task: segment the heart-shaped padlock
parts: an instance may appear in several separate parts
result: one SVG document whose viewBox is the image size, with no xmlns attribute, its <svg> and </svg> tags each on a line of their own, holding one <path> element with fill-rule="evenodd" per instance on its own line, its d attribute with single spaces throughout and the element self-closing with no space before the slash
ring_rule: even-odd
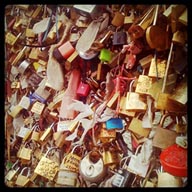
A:
<svg viewBox="0 0 192 192">
<path fill-rule="evenodd" d="M 81 160 L 79 169 L 80 173 L 80 174 L 84 180 L 92 182 L 100 182 L 106 174 L 106 167 L 104 166 L 104 162 L 103 162 L 101 154 L 97 151 L 94 150 L 90 152 Z"/>
</svg>

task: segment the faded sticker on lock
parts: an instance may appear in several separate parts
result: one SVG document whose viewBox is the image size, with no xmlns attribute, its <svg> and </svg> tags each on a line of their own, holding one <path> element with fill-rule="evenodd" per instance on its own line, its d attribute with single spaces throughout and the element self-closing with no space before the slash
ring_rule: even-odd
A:
<svg viewBox="0 0 192 192">
<path fill-rule="evenodd" d="M 70 153 L 65 157 L 64 162 L 64 166 L 68 169 L 72 171 L 77 172 L 79 171 L 79 162 L 80 164 L 81 157 L 75 154 L 71 153 Z"/>
</svg>

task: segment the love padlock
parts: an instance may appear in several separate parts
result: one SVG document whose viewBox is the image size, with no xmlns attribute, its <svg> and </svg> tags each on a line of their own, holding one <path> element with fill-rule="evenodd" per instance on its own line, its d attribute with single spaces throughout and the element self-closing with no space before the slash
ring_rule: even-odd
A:
<svg viewBox="0 0 192 192">
<path fill-rule="evenodd" d="M 99 182 L 103 179 L 106 174 L 106 168 L 102 159 L 102 155 L 98 151 L 94 150 L 95 151 L 90 151 L 81 161 L 79 166 L 79 170 L 81 177 L 87 181 L 94 182 Z"/>
</svg>

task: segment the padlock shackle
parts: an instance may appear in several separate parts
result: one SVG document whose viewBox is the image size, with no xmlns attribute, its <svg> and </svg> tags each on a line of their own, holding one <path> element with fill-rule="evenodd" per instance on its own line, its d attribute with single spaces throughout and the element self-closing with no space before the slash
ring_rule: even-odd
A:
<svg viewBox="0 0 192 192">
<path fill-rule="evenodd" d="M 15 169 L 13 168 L 18 164 L 19 160 L 19 159 L 12 165 L 11 169 Z"/>
<path fill-rule="evenodd" d="M 27 178 L 30 174 L 30 170 L 31 171 L 30 167 L 25 167 L 21 170 L 20 175 L 23 175 L 23 172 L 27 169 L 28 169 Z"/>
<path fill-rule="evenodd" d="M 49 152 L 55 149 L 58 149 L 58 147 L 52 147 L 46 152 L 45 157 L 47 156 Z"/>
</svg>

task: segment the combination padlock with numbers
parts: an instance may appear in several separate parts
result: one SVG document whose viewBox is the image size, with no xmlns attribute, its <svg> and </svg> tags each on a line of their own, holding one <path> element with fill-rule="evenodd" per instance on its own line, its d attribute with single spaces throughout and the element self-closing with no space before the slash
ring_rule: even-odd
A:
<svg viewBox="0 0 192 192">
<path fill-rule="evenodd" d="M 116 172 L 118 173 L 115 173 L 114 179 L 112 181 L 112 186 L 115 187 L 131 187 L 131 185 L 135 177 L 135 174 L 134 174 L 130 172 L 125 169 L 120 169 Z"/>
</svg>

